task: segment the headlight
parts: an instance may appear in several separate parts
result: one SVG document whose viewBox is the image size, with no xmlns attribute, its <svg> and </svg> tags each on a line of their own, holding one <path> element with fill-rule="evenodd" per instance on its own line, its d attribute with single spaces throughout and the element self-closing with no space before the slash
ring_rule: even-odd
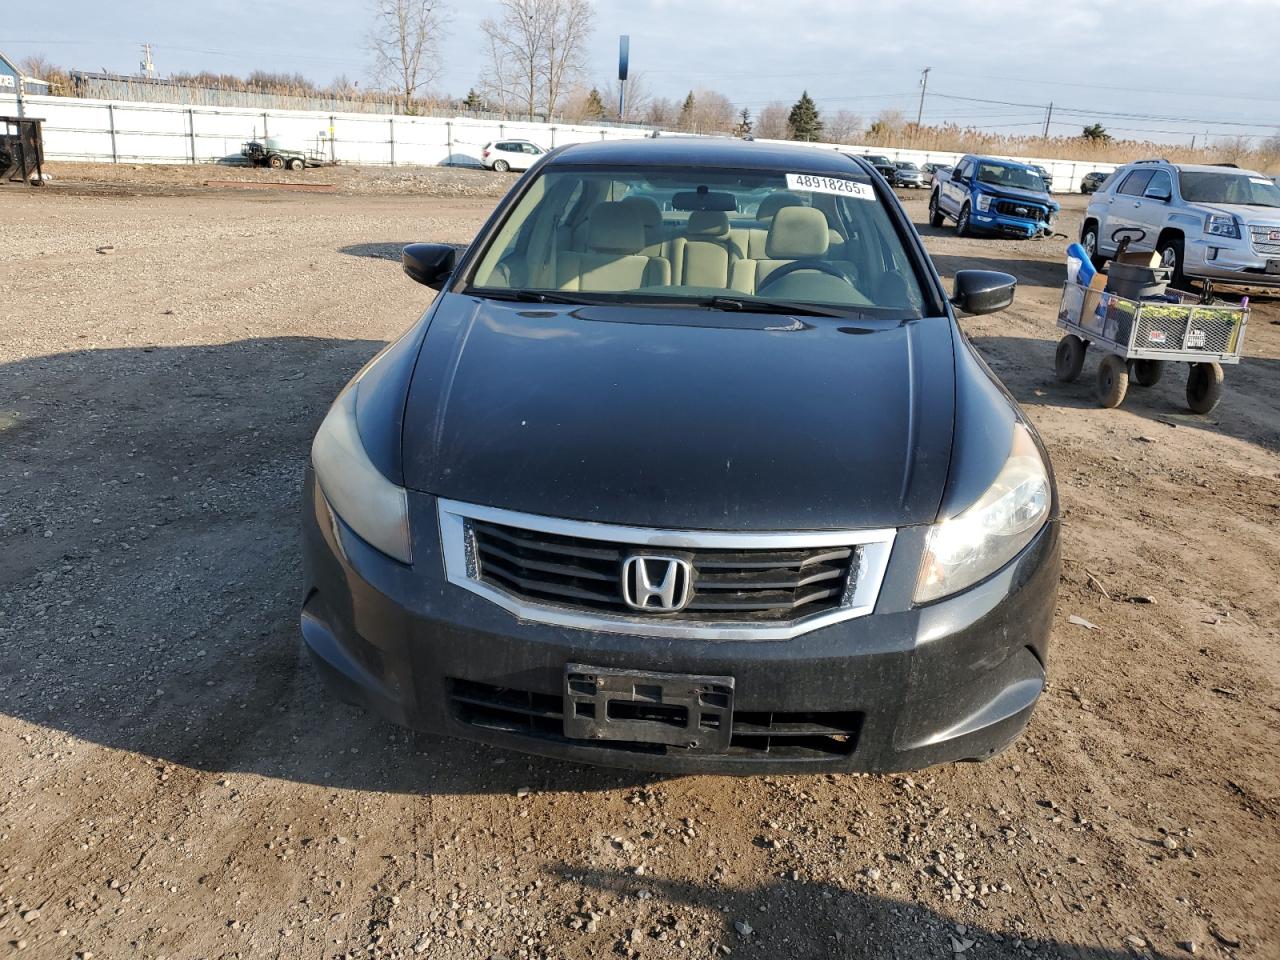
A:
<svg viewBox="0 0 1280 960">
<path fill-rule="evenodd" d="M 338 397 L 321 425 L 312 445 L 312 462 L 322 492 L 331 507 L 352 530 L 374 548 L 403 563 L 412 563 L 406 490 L 390 482 L 377 469 L 366 454 L 358 432 L 356 417 L 356 398 L 360 383 L 358 379 Z"/>
<path fill-rule="evenodd" d="M 976 206 L 979 211 L 985 212 L 989 210 L 993 198 L 992 195 L 982 193 L 977 196 L 976 202 Z"/>
<path fill-rule="evenodd" d="M 925 603 L 953 594 L 980 581 L 1001 568 L 1030 543 L 1047 519 L 1052 501 L 1046 466 L 1027 429 L 1017 423 L 1009 457 L 993 483 L 975 503 L 956 516 L 935 524 L 929 532 L 915 592 L 915 603 Z"/>
<path fill-rule="evenodd" d="M 1233 238 L 1240 238 L 1240 232 L 1237 220 L 1233 215 L 1211 214 L 1206 217 L 1205 233 L 1209 235 Z"/>
</svg>

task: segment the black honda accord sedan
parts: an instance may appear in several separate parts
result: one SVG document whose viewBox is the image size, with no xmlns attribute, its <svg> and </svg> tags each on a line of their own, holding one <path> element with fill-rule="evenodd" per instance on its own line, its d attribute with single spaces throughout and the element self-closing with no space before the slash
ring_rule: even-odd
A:
<svg viewBox="0 0 1280 960">
<path fill-rule="evenodd" d="M 953 312 L 990 313 L 1012 302 L 1015 280 L 1007 274 L 961 271 L 949 298 L 896 197 L 863 160 L 807 147 L 674 138 L 568 146 L 547 155 L 511 189 L 465 254 L 435 243 L 407 246 L 402 259 L 407 275 L 440 292 L 423 317 L 368 364 L 338 396 L 314 438 L 304 506 L 306 588 L 300 623 L 307 648 L 337 692 L 400 724 L 573 760 L 659 771 L 899 770 L 995 755 L 1021 733 L 1042 690 L 1059 567 L 1059 512 L 1049 461 L 1037 434 L 958 328 Z"/>
</svg>

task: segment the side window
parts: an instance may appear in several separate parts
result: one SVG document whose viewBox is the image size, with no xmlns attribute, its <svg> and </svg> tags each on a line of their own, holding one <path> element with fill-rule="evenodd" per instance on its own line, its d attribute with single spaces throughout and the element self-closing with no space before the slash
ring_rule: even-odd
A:
<svg viewBox="0 0 1280 960">
<path fill-rule="evenodd" d="M 1116 191 L 1118 195 L 1135 196 L 1141 196 L 1154 173 L 1150 170 L 1135 170 L 1131 171 Z"/>
<path fill-rule="evenodd" d="M 529 154 L 536 155 L 542 152 L 537 146 L 531 143 L 524 143 L 524 151 Z"/>
<path fill-rule="evenodd" d="M 1144 195 L 1150 197 L 1172 197 L 1172 192 L 1171 178 L 1165 170 L 1157 170 L 1153 174 L 1144 191 Z"/>
</svg>

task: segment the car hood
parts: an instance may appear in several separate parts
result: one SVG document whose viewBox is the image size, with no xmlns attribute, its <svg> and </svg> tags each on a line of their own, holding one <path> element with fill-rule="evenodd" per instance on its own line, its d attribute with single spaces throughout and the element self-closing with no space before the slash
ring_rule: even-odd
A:
<svg viewBox="0 0 1280 960">
<path fill-rule="evenodd" d="M 1036 191 L 1019 188 L 980 183 L 978 189 L 998 197 L 1056 206 L 1055 202 L 1043 191 Z"/>
<path fill-rule="evenodd" d="M 881 527 L 931 522 L 937 514 L 950 463 L 955 401 L 955 348 L 948 318 L 885 322 L 731 313 L 685 308 L 609 306 L 532 306 L 444 293 L 431 319 L 406 402 L 402 454 L 407 487 L 452 499 L 557 517 L 657 527 L 749 530 Z"/>
<path fill-rule="evenodd" d="M 1193 212 L 1199 212 L 1226 215 L 1233 215 L 1245 224 L 1272 225 L 1280 224 L 1280 208 L 1232 204 L 1196 202 L 1191 208 Z"/>
</svg>

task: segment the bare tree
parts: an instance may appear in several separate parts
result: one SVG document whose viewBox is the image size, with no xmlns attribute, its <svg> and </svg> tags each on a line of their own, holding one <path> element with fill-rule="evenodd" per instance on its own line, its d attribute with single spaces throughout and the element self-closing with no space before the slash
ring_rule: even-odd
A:
<svg viewBox="0 0 1280 960">
<path fill-rule="evenodd" d="M 824 138 L 833 143 L 848 144 L 853 142 L 862 131 L 863 121 L 861 116 L 849 110 L 839 110 L 824 120 Z"/>
<path fill-rule="evenodd" d="M 434 81 L 439 72 L 439 42 L 449 15 L 444 0 L 373 0 L 374 27 L 368 39 L 375 61 L 375 73 L 391 83 L 396 91 L 403 96 L 405 113 L 411 113 L 414 99 L 422 88 Z"/>
<path fill-rule="evenodd" d="M 581 78 L 585 66 L 586 45 L 594 26 L 594 10 L 589 0 L 499 0 L 500 16 L 486 19 L 480 24 L 487 46 L 488 62 L 482 80 L 483 92 L 509 112 L 518 111 L 531 118 L 544 111 L 548 117 L 554 115 L 567 91 Z"/>
<path fill-rule="evenodd" d="M 754 130 L 754 136 L 761 139 L 790 139 L 787 117 L 789 112 L 789 107 L 781 102 L 775 100 L 760 110 L 755 121 Z"/>
</svg>

